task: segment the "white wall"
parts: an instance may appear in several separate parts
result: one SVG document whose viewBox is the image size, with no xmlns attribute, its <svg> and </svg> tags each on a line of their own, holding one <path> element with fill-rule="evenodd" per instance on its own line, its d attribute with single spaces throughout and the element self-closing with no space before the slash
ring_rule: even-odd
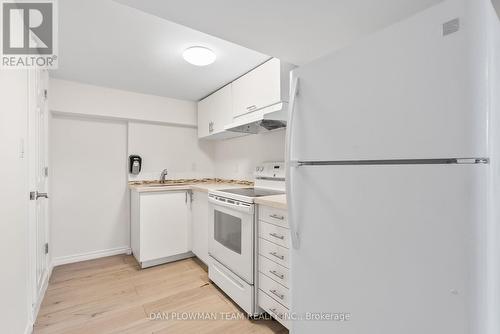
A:
<svg viewBox="0 0 500 334">
<path fill-rule="evenodd" d="M 90 85 L 69 81 L 51 78 L 50 83 L 49 109 L 52 111 L 92 116 L 132 120 L 161 122 L 170 124 L 196 127 L 197 121 L 196 106 L 195 102 L 143 94 Z"/>
<path fill-rule="evenodd" d="M 128 154 L 136 154 L 142 156 L 142 169 L 140 174 L 136 176 L 129 174 L 130 180 L 145 180 L 158 179 L 162 170 L 166 168 L 168 171 L 168 178 L 198 178 L 213 177 L 214 173 L 214 165 L 213 161 L 214 147 L 213 143 L 209 141 L 199 141 L 197 137 L 197 129 L 193 128 L 170 126 L 159 124 L 151 124 L 145 123 L 129 122 L 128 133 Z"/>
<path fill-rule="evenodd" d="M 0 166 L 0 175 L 2 175 L 2 189 L 0 193 L 0 255 L 3 268 L 0 277 L 0 333 L 24 333 L 30 325 L 31 295 L 29 291 L 28 251 L 29 247 L 28 220 L 28 178 L 27 151 L 23 157 L 20 153 L 21 149 L 21 142 L 27 143 L 27 116 L 28 112 L 27 77 L 27 72 L 22 70 L 0 70 L 0 152 L 2 159 Z"/>
<path fill-rule="evenodd" d="M 55 265 L 80 259 L 80 260 L 107 252 L 122 252 L 129 247 L 130 230 L 129 213 L 129 202 L 127 184 L 127 126 L 125 122 L 54 115 L 51 121 L 50 146 L 51 186 L 51 223 L 52 257 Z"/>
<path fill-rule="evenodd" d="M 264 133 L 256 135 L 252 135 L 215 142 L 215 153 L 214 157 L 216 177 L 235 179 L 254 180 L 253 174 L 256 165 L 265 161 L 283 161 L 285 148 L 285 130 L 277 130 L 272 132 Z"/>
<path fill-rule="evenodd" d="M 158 179 L 161 171 L 165 168 L 169 170 L 168 178 L 195 178 L 214 177 L 253 180 L 253 171 L 258 162 L 284 159 L 285 130 L 220 141 L 198 140 L 196 126 L 196 106 L 194 102 L 176 100 L 143 94 L 139 94 L 55 79 L 50 80 L 49 105 L 53 115 L 50 125 L 51 215 L 51 240 L 54 265 L 69 262 L 125 250 L 129 247 L 129 207 L 127 189 L 127 180 Z M 129 154 L 139 154 L 143 159 L 142 171 L 137 177 L 128 174 L 128 158 Z"/>
</svg>

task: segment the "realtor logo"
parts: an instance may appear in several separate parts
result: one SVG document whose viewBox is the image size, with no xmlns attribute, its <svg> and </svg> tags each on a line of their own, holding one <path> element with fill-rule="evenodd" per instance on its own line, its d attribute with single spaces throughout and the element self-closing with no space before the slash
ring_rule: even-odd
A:
<svg viewBox="0 0 500 334">
<path fill-rule="evenodd" d="M 2 11 L 1 15 L 2 19 L 2 53 L 1 68 L 32 68 L 36 67 L 53 69 L 57 67 L 56 43 L 57 21 L 55 0 L 46 0 L 42 1 L 38 0 L 2 0 Z"/>
</svg>

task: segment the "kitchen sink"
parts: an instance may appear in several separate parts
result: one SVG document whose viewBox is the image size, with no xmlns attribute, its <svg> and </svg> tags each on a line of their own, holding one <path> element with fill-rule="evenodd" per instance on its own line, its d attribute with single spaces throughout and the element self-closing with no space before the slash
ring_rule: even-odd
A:
<svg viewBox="0 0 500 334">
<path fill-rule="evenodd" d="M 189 185 L 189 183 L 180 183 L 174 184 L 171 183 L 167 184 L 155 184 L 145 185 L 142 187 L 163 187 L 180 186 Z"/>
</svg>

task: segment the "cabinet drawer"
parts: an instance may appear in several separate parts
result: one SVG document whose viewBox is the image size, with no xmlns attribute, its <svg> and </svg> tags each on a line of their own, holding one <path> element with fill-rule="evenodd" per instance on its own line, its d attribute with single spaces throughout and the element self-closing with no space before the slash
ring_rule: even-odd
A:
<svg viewBox="0 0 500 334">
<path fill-rule="evenodd" d="M 258 302 L 259 306 L 263 309 L 284 326 L 289 329 L 289 323 L 287 319 L 288 310 L 282 305 L 270 297 L 263 291 L 259 290 L 258 293 Z"/>
<path fill-rule="evenodd" d="M 288 229 L 275 225 L 263 221 L 259 221 L 259 237 L 267 240 L 277 244 L 286 248 L 289 248 L 290 242 L 290 233 Z"/>
<path fill-rule="evenodd" d="M 285 228 L 289 228 L 287 220 L 287 211 L 270 207 L 260 205 L 259 208 L 259 220 L 260 220 L 277 225 L 278 225 Z"/>
<path fill-rule="evenodd" d="M 264 239 L 259 238 L 259 254 L 289 269 L 289 250 L 283 247 L 272 243 Z"/>
<path fill-rule="evenodd" d="M 290 296 L 289 289 L 278 283 L 273 280 L 260 272 L 259 277 L 259 289 L 261 290 L 278 302 L 287 308 L 290 308 Z"/>
<path fill-rule="evenodd" d="M 268 259 L 263 256 L 259 256 L 259 272 L 264 274 L 279 283 L 288 288 L 289 288 L 289 269 L 272 261 Z"/>
<path fill-rule="evenodd" d="M 255 294 L 253 287 L 236 275 L 230 270 L 211 257 L 209 257 L 209 278 L 237 303 L 237 304 L 250 315 L 254 312 Z"/>
</svg>

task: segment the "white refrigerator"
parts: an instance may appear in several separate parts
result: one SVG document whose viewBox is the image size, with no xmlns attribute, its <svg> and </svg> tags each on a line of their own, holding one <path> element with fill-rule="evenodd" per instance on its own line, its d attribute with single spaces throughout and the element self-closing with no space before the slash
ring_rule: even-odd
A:
<svg viewBox="0 0 500 334">
<path fill-rule="evenodd" d="M 380 334 L 499 334 L 499 263 L 500 259 L 498 205 L 498 146 L 500 33 L 499 20 L 490 0 L 448 0 L 360 40 L 348 47 L 293 71 L 287 138 L 287 196 L 293 245 L 291 252 L 292 333 Z"/>
</svg>

